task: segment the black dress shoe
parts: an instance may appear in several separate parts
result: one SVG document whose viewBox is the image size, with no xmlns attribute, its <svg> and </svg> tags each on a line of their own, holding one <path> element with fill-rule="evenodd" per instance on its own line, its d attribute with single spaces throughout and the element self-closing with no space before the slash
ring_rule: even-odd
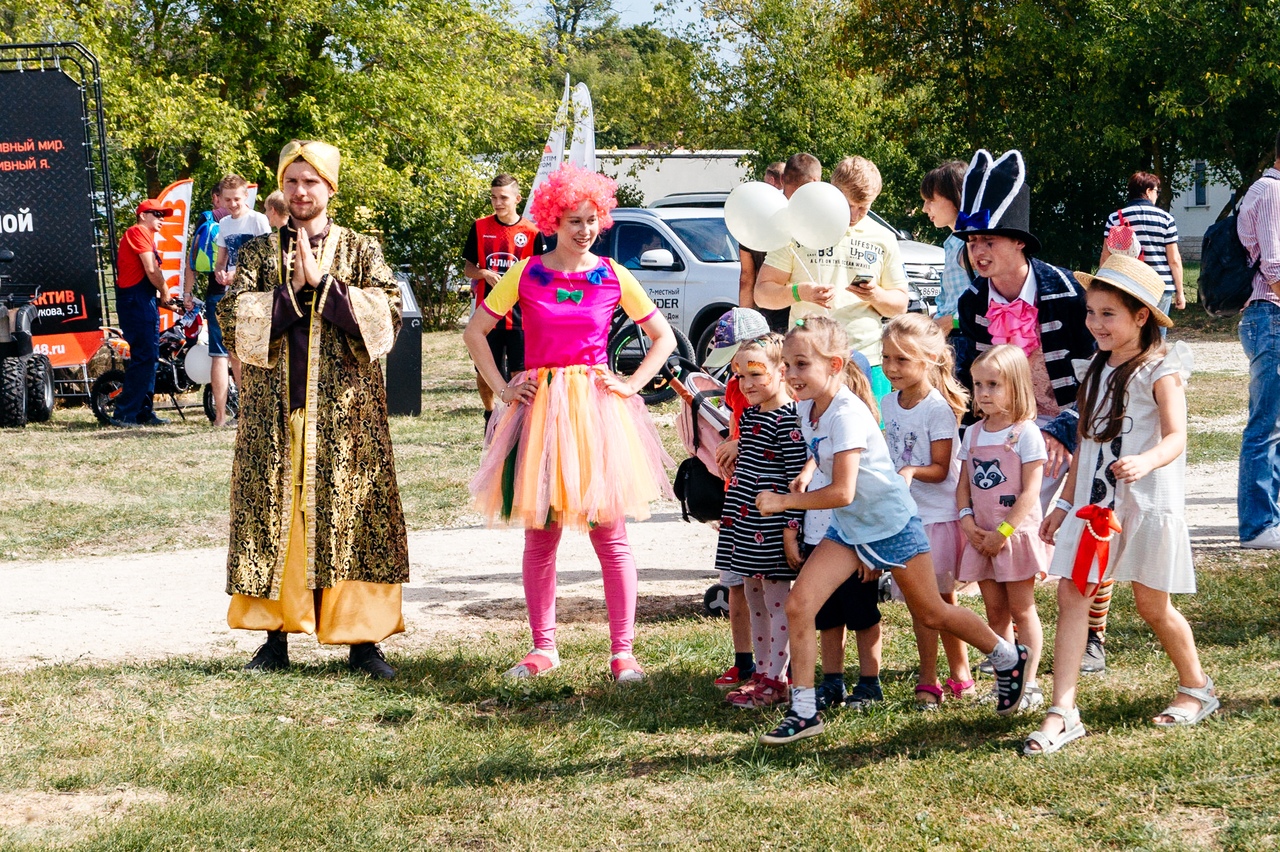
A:
<svg viewBox="0 0 1280 852">
<path fill-rule="evenodd" d="M 267 640 L 257 651 L 252 659 L 244 668 L 248 671 L 278 671 L 287 669 L 290 665 L 287 642 L 287 633 L 280 631 L 268 631 Z"/>
<path fill-rule="evenodd" d="M 158 417 L 154 413 L 147 419 L 141 422 L 141 426 L 159 426 L 168 425 L 170 421 L 167 419 Z"/>
<path fill-rule="evenodd" d="M 374 643 L 362 643 L 350 646 L 349 666 L 354 670 L 361 671 L 373 677 L 388 680 L 395 678 L 397 671 L 387 663 L 378 645 Z"/>
</svg>

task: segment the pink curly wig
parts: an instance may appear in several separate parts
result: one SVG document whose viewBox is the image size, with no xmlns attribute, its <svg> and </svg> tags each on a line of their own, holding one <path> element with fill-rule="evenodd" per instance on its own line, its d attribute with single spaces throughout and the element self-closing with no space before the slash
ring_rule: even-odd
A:
<svg viewBox="0 0 1280 852">
<path fill-rule="evenodd" d="M 604 175 L 584 169 L 566 161 L 545 180 L 534 193 L 528 214 L 544 236 L 550 236 L 556 233 L 562 217 L 585 202 L 591 202 L 597 210 L 602 232 L 614 224 L 609 212 L 617 206 L 616 195 L 617 183 Z"/>
</svg>

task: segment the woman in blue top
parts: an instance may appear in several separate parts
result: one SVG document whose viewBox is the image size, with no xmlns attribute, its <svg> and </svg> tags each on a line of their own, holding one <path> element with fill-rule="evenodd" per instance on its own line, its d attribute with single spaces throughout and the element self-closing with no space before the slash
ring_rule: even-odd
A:
<svg viewBox="0 0 1280 852">
<path fill-rule="evenodd" d="M 798 414 L 810 459 L 787 493 L 761 492 L 756 503 L 763 516 L 798 509 L 833 509 L 832 523 L 826 536 L 810 556 L 786 604 L 791 641 L 793 682 L 790 712 L 776 728 L 760 738 L 761 744 L 776 745 L 819 734 L 824 729 L 815 704 L 814 665 L 816 654 L 814 615 L 835 590 L 855 572 L 866 581 L 889 569 L 914 618 L 931 629 L 948 632 L 988 654 L 997 675 L 997 712 L 1002 716 L 1017 711 L 1025 684 L 1027 648 L 998 637 L 975 612 L 942 601 L 929 552 L 929 545 L 905 480 L 896 472 L 874 411 L 869 382 L 860 370 L 847 370 L 849 345 L 842 327 L 828 318 L 808 317 L 787 335 L 784 347 L 787 381 L 798 404 Z M 816 470 L 821 470 L 830 484 L 812 491 L 805 491 Z"/>
</svg>

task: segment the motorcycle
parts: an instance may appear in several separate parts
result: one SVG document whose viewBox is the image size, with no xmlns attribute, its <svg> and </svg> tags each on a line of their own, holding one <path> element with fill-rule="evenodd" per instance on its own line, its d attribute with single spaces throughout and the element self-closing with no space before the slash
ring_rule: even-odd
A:
<svg viewBox="0 0 1280 852">
<path fill-rule="evenodd" d="M 202 386 L 188 374 L 186 367 L 187 358 L 200 343 L 200 335 L 204 326 L 203 301 L 195 300 L 191 310 L 184 312 L 174 324 L 159 336 L 159 357 L 156 367 L 155 395 L 167 395 L 184 421 L 187 415 L 178 400 L 180 395 L 192 392 Z M 116 400 L 123 389 L 125 374 L 124 369 L 112 369 L 105 372 L 94 381 L 90 391 L 90 406 L 98 420 L 108 426 L 114 417 Z M 121 361 L 128 362 L 130 355 L 129 345 L 118 329 L 110 328 L 106 332 L 106 344 Z M 226 409 L 229 418 L 238 416 L 238 389 L 229 375 Z M 205 384 L 202 401 L 204 413 L 211 423 L 216 419 L 216 411 L 211 384 Z M 162 305 L 181 312 L 181 303 L 176 301 Z"/>
</svg>

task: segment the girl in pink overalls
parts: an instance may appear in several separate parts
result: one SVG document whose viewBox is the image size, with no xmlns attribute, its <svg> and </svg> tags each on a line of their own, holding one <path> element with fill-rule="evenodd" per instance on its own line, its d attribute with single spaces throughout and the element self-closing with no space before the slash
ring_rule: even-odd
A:
<svg viewBox="0 0 1280 852">
<path fill-rule="evenodd" d="M 1035 681 L 1044 640 L 1033 594 L 1037 575 L 1046 571 L 1052 550 L 1037 533 L 1042 517 L 1039 493 L 1047 453 L 1044 440 L 1035 423 L 1036 402 L 1029 363 L 1021 347 L 999 344 L 983 352 L 972 364 L 974 412 L 982 420 L 968 429 L 958 455 L 964 464 L 957 492 L 960 524 L 967 540 L 956 581 L 979 583 L 989 624 L 996 633 L 1013 642 L 1015 621 L 1019 640 L 1028 647 L 1027 684 L 1022 701 L 1023 709 L 1043 704 L 1044 696 Z"/>
</svg>

